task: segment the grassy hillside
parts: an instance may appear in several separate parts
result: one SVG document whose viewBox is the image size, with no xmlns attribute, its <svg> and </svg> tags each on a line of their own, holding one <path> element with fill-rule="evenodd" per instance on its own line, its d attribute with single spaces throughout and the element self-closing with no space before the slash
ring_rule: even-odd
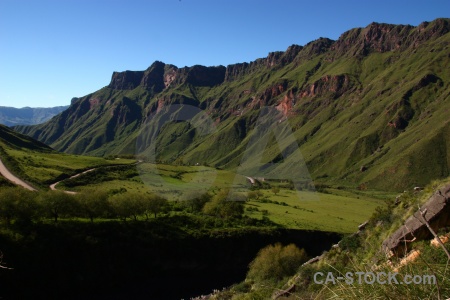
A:
<svg viewBox="0 0 450 300">
<path fill-rule="evenodd" d="M 267 270 L 273 270 L 273 265 L 266 261 L 267 268 L 258 267 L 254 262 L 258 260 L 268 259 L 261 252 L 250 266 L 245 281 L 235 285 L 230 288 L 220 292 L 215 292 L 209 299 L 228 299 L 232 300 L 255 299 L 272 299 L 277 295 L 277 299 L 426 299 L 447 299 L 450 295 L 450 285 L 448 273 L 449 258 L 441 247 L 432 246 L 429 240 L 420 240 L 406 241 L 411 251 L 419 251 L 419 257 L 414 260 L 409 259 L 407 264 L 402 263 L 402 257 L 388 257 L 382 250 L 382 242 L 403 225 L 405 220 L 416 212 L 419 206 L 423 205 L 438 189 L 448 185 L 450 178 L 440 181 L 435 181 L 420 192 L 409 191 L 400 195 L 397 201 L 391 200 L 386 208 L 379 209 L 373 214 L 365 228 L 357 233 L 344 237 L 339 243 L 323 254 L 318 262 L 302 265 L 297 263 L 294 273 L 288 274 L 284 273 L 284 277 L 278 278 Z M 436 232 L 441 236 L 450 234 L 448 227 L 441 227 Z M 360 281 L 356 272 L 368 273 L 368 277 L 362 276 Z M 445 224 L 448 211 L 443 213 L 441 224 Z M 398 273 L 394 280 L 388 279 L 388 274 Z M 431 276 L 435 276 L 436 282 L 426 280 Z M 372 273 L 375 277 L 380 273 L 380 277 L 372 282 Z M 449 242 L 445 243 L 446 251 L 450 250 Z M 269 276 L 262 277 L 265 273 Z"/>
<path fill-rule="evenodd" d="M 124 159 L 107 159 L 95 157 L 73 155 L 57 152 L 44 144 L 26 136 L 13 131 L 6 126 L 0 125 L 0 157 L 8 169 L 20 178 L 33 184 L 39 186 L 46 188 L 48 184 L 53 183 L 61 179 L 66 178 L 83 170 L 99 166 L 114 164 L 129 164 L 134 162 L 134 160 Z"/>
<path fill-rule="evenodd" d="M 450 47 L 449 19 L 438 19 L 431 22 L 425 22 L 416 27 L 373 23 L 365 28 L 356 28 L 344 33 L 337 41 L 322 38 L 304 46 L 292 45 L 284 52 L 273 52 L 264 58 L 248 63 L 209 68 L 198 66 L 181 68 L 156 62 L 145 71 L 114 73 L 110 85 L 84 97 L 74 100 L 69 108 L 46 124 L 29 127 L 20 126 L 15 129 L 46 143 L 58 150 L 69 153 L 101 156 L 111 154 L 141 154 L 153 162 L 184 164 L 204 164 L 236 171 L 242 174 L 279 179 L 295 177 L 302 181 L 318 180 L 337 185 L 358 186 L 398 191 L 413 185 L 424 185 L 432 179 L 447 177 L 450 169 L 449 126 L 448 113 L 450 109 L 450 59 L 448 55 Z"/>
<path fill-rule="evenodd" d="M 127 167 L 101 168 L 97 170 L 72 179 L 66 179 L 58 185 L 58 189 L 80 192 L 96 190 L 111 194 L 123 191 L 145 195 L 149 193 L 156 194 L 182 206 L 188 205 L 190 199 L 206 193 L 214 195 L 223 190 L 228 190 L 249 199 L 245 203 L 245 216 L 261 220 L 267 219 L 288 229 L 315 230 L 344 233 L 352 232 L 358 225 L 366 220 L 377 207 L 385 205 L 383 201 L 388 196 L 378 194 L 374 191 L 363 192 L 350 190 L 339 190 L 327 189 L 320 193 L 306 190 L 298 192 L 284 186 L 277 182 L 266 183 L 262 189 L 255 189 L 244 176 L 225 170 L 216 170 L 210 167 L 194 166 L 155 165 L 142 162 L 137 168 L 133 166 Z M 271 187 L 281 187 L 276 194 L 272 191 Z M 249 195 L 257 193 L 257 198 Z"/>
<path fill-rule="evenodd" d="M 157 194 L 182 206 L 187 200 L 205 193 L 215 194 L 228 188 L 246 198 L 253 188 L 245 176 L 226 170 L 220 170 L 204 166 L 182 166 L 146 163 L 134 164 L 134 160 L 126 159 L 108 159 L 59 153 L 28 137 L 14 132 L 6 127 L 0 126 L 0 140 L 1 158 L 16 175 L 43 189 L 47 189 L 49 184 L 62 180 L 57 189 L 79 192 L 100 191 L 110 194 L 126 191 L 144 196 L 150 193 Z M 372 211 L 382 203 L 372 191 L 356 195 L 355 191 L 331 190 L 321 193 L 306 190 L 298 192 L 278 182 L 267 183 L 258 192 L 258 199 L 253 199 L 245 203 L 245 215 L 260 220 L 268 219 L 286 228 L 295 229 L 328 231 L 343 233 L 351 232 L 356 226 L 368 218 Z M 93 171 L 71 179 L 67 178 L 84 170 L 100 167 Z M 282 188 L 275 194 L 270 190 L 271 185 Z M 0 186 L 12 186 L 4 179 L 0 181 Z M 343 211 L 342 207 L 349 208 Z"/>
</svg>

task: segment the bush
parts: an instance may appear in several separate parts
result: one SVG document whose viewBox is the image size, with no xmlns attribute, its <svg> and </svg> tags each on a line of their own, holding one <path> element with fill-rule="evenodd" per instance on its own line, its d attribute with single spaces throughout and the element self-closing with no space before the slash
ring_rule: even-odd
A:
<svg viewBox="0 0 450 300">
<path fill-rule="evenodd" d="M 251 191 L 247 193 L 247 196 L 248 200 L 255 200 L 253 199 L 257 200 L 263 196 L 263 193 L 261 191 L 257 190 L 255 191 Z"/>
<path fill-rule="evenodd" d="M 243 200 L 245 201 L 240 195 L 234 194 L 229 195 L 229 190 L 221 190 L 218 194 L 213 197 L 212 201 L 206 203 L 203 208 L 203 212 L 208 215 L 216 216 L 224 219 L 235 218 L 241 217 L 244 212 Z"/>
<path fill-rule="evenodd" d="M 185 206 L 189 208 L 191 212 L 195 213 L 197 212 L 201 212 L 205 204 L 211 199 L 211 195 L 207 193 L 194 192 L 190 192 L 183 195 L 183 202 Z"/>
<path fill-rule="evenodd" d="M 360 237 L 357 235 L 353 235 L 355 234 L 344 237 L 339 244 L 340 246 L 343 250 L 356 251 L 361 245 Z"/>
<path fill-rule="evenodd" d="M 283 246 L 278 243 L 277 244 L 268 246 L 259 251 L 256 258 L 250 263 L 249 270 L 247 277 L 256 281 L 273 280 L 279 281 L 288 276 L 292 276 L 298 269 L 302 263 L 306 261 L 307 256 L 304 250 L 298 248 L 293 244 Z"/>
</svg>

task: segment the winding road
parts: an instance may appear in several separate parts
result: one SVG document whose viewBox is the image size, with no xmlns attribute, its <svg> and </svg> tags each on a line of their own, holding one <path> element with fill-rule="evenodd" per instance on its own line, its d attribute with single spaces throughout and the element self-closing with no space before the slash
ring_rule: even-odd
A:
<svg viewBox="0 0 450 300">
<path fill-rule="evenodd" d="M 72 176 L 69 178 L 67 179 L 70 179 L 75 178 L 79 176 L 95 170 L 99 168 L 93 168 L 85 171 Z M 60 183 L 60 182 L 64 180 L 62 180 L 52 184 L 49 186 L 51 190 L 57 190 L 56 187 L 56 185 Z M 76 192 L 70 191 L 64 191 L 65 193 L 70 194 L 76 194 Z"/>
<path fill-rule="evenodd" d="M 70 177 L 57 182 L 50 185 L 49 188 L 52 190 L 57 190 L 56 187 L 59 183 L 65 180 L 75 178 L 84 174 L 91 172 L 100 168 L 106 168 L 114 166 L 118 166 L 116 165 L 104 165 L 106 166 L 102 166 L 95 168 L 89 169 L 80 173 L 74 175 Z M 68 194 L 77 194 L 77 192 L 69 191 L 62 191 Z M 139 164 L 143 162 L 143 160 L 139 160 L 135 163 L 134 163 L 135 165 Z"/>
<path fill-rule="evenodd" d="M 9 171 L 0 159 L 0 174 L 7 179 L 15 184 L 19 186 L 21 186 L 31 191 L 37 191 L 37 189 L 33 188 L 33 187 L 14 175 Z M 95 170 L 99 168 L 93 168 L 88 170 L 87 170 L 72 176 L 68 179 L 71 179 Z M 52 190 L 57 190 L 56 187 L 62 180 L 57 182 L 50 185 L 49 188 Z M 76 194 L 76 192 L 70 191 L 64 191 L 65 193 L 70 194 Z M 143 162 L 144 161 L 140 160 L 135 163 L 136 165 Z"/>
<path fill-rule="evenodd" d="M 6 167 L 0 159 L 0 174 L 10 181 L 17 185 L 21 186 L 31 191 L 37 191 L 37 190 L 28 184 L 11 173 Z"/>
</svg>

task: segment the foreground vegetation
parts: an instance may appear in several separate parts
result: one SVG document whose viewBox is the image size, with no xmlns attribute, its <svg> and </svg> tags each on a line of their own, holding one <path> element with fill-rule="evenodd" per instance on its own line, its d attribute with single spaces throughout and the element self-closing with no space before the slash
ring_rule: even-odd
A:
<svg viewBox="0 0 450 300">
<path fill-rule="evenodd" d="M 39 220 L 50 218 L 56 223 L 62 218 L 66 219 L 83 218 L 92 221 L 102 219 L 118 219 L 124 221 L 132 219 L 135 221 L 144 219 L 149 220 L 153 215 L 154 219 L 160 214 L 168 215 L 182 213 L 200 213 L 226 220 L 241 217 L 244 211 L 243 199 L 235 199 L 238 195 L 232 197 L 230 202 L 228 190 L 219 191 L 216 195 L 200 194 L 193 198 L 182 202 L 170 202 L 156 194 L 128 192 L 124 189 L 113 190 L 108 193 L 100 190 L 86 190 L 77 194 L 69 194 L 61 191 L 33 192 L 14 187 L 5 187 L 0 190 L 0 217 L 6 225 L 10 225 L 14 222 L 20 224 L 31 224 Z M 245 218 L 257 224 L 271 223 L 266 219 L 260 220 Z"/>
<path fill-rule="evenodd" d="M 431 246 L 429 241 L 418 241 L 413 244 L 414 249 L 420 251 L 420 257 L 414 261 L 409 262 L 406 266 L 394 268 L 399 265 L 401 258 L 393 258 L 389 261 L 381 249 L 381 245 L 384 240 L 403 223 L 405 219 L 417 210 L 418 205 L 422 205 L 439 187 L 450 182 L 448 180 L 433 182 L 424 191 L 403 193 L 396 202 L 392 200 L 388 202 L 386 207 L 377 209 L 370 219 L 365 229 L 355 234 L 344 237 L 337 246 L 327 251 L 317 263 L 307 264 L 300 267 L 300 263 L 296 263 L 297 269 L 293 272 L 283 272 L 284 276 L 279 276 L 275 271 L 273 276 L 255 276 L 252 268 L 261 261 L 266 261 L 265 267 L 270 268 L 271 257 L 277 257 L 284 251 L 282 247 L 274 248 L 268 248 L 260 253 L 251 265 L 247 277 L 243 282 L 223 291 L 216 291 L 211 299 L 268 299 L 276 295 L 280 295 L 279 299 L 446 299 L 450 297 L 450 284 L 449 267 L 450 259 L 440 247 Z M 345 277 L 347 273 L 358 274 L 355 272 L 382 272 L 386 274 L 398 272 L 396 278 L 400 281 L 409 275 L 413 278 L 426 278 L 431 275 L 436 276 L 436 282 L 423 282 L 419 284 L 394 284 L 384 284 L 376 281 L 372 284 L 360 283 L 356 274 L 353 282 L 347 282 L 343 280 L 332 280 L 326 281 L 326 276 L 331 272 L 336 277 Z M 314 275 L 318 272 L 324 275 L 320 279 L 322 284 L 315 282 Z M 438 235 L 449 234 L 450 228 L 440 228 Z M 264 270 L 259 266 L 258 274 L 264 274 Z M 450 251 L 450 242 L 444 245 Z M 278 254 L 267 255 L 274 252 Z"/>
<path fill-rule="evenodd" d="M 241 201 L 227 201 L 229 190 L 221 190 L 214 194 L 203 194 L 186 201 L 169 201 L 157 195 L 151 194 L 144 195 L 119 189 L 110 193 L 93 190 L 86 190 L 74 195 L 58 191 L 32 192 L 16 187 L 5 187 L 0 190 L 0 241 L 3 258 L 0 274 L 1 289 L 0 296 L 26 299 L 39 296 L 55 299 L 108 299 L 119 295 L 163 299 L 173 299 L 193 296 L 206 292 L 213 286 L 226 286 L 242 279 L 248 265 L 260 249 L 276 242 L 287 243 L 295 241 L 296 247 L 305 248 L 306 252 L 298 250 L 285 252 L 295 261 L 304 260 L 307 253 L 311 255 L 318 254 L 340 238 L 339 234 L 287 230 L 265 218 L 258 220 L 244 215 L 244 205 Z M 230 194 L 238 200 L 242 196 Z M 20 289 L 25 284 L 28 289 Z"/>
</svg>

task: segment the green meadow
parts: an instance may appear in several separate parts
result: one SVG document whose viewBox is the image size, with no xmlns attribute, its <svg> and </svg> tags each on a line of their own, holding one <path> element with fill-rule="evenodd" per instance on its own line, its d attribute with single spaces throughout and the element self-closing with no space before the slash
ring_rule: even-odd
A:
<svg viewBox="0 0 450 300">
<path fill-rule="evenodd" d="M 368 219 L 377 206 L 384 205 L 384 199 L 391 199 L 396 195 L 374 190 L 355 189 L 350 187 L 317 185 L 318 192 L 304 190 L 296 192 L 286 183 L 271 181 L 265 182 L 253 187 L 247 178 L 230 170 L 224 170 L 202 165 L 192 166 L 168 164 L 137 163 L 136 159 L 112 157 L 103 158 L 59 153 L 22 135 L 13 132 L 5 127 L 0 127 L 3 137 L 0 141 L 1 158 L 7 167 L 19 177 L 44 191 L 49 189 L 49 184 L 61 181 L 55 188 L 62 190 L 78 192 L 95 190 L 113 194 L 126 192 L 158 195 L 170 201 L 181 203 L 207 193 L 212 196 L 227 190 L 245 200 L 244 209 L 245 216 L 261 220 L 267 219 L 285 228 L 328 231 L 342 233 L 350 233 L 356 231 L 358 225 Z M 73 178 L 68 178 L 91 168 L 95 170 Z M 0 180 L 0 186 L 11 185 L 6 180 Z M 251 197 L 250 193 L 258 193 L 258 197 Z"/>
<path fill-rule="evenodd" d="M 251 217 L 258 218 L 267 217 L 274 222 L 289 228 L 315 230 L 345 233 L 351 233 L 357 231 L 357 226 L 367 220 L 378 206 L 383 205 L 383 201 L 367 196 L 361 197 L 350 192 L 346 197 L 333 194 L 305 191 L 294 191 L 285 189 L 281 189 L 275 196 L 271 190 L 264 190 L 262 199 L 249 201 L 246 205 L 246 214 Z"/>
<path fill-rule="evenodd" d="M 181 202 L 204 193 L 216 194 L 220 190 L 226 189 L 246 197 L 245 208 L 245 216 L 260 219 L 266 218 L 286 228 L 327 231 L 343 233 L 350 233 L 357 230 L 357 226 L 368 219 L 377 206 L 383 205 L 383 199 L 394 196 L 376 191 L 359 191 L 328 189 L 323 192 L 303 191 L 297 191 L 286 188 L 279 188 L 279 192 L 275 194 L 270 187 L 271 184 L 275 187 L 279 183 L 267 183 L 264 188 L 258 189 L 260 195 L 258 199 L 247 198 L 248 194 L 255 189 L 245 177 L 226 170 L 217 170 L 211 167 L 199 166 L 180 166 L 157 164 L 142 163 L 137 166 L 128 166 L 112 168 L 102 167 L 97 171 L 90 172 L 76 178 L 64 180 L 57 188 L 78 192 L 88 189 L 102 190 L 106 192 L 116 192 L 119 188 L 128 192 L 149 193 L 155 193 L 171 201 Z"/>
</svg>

